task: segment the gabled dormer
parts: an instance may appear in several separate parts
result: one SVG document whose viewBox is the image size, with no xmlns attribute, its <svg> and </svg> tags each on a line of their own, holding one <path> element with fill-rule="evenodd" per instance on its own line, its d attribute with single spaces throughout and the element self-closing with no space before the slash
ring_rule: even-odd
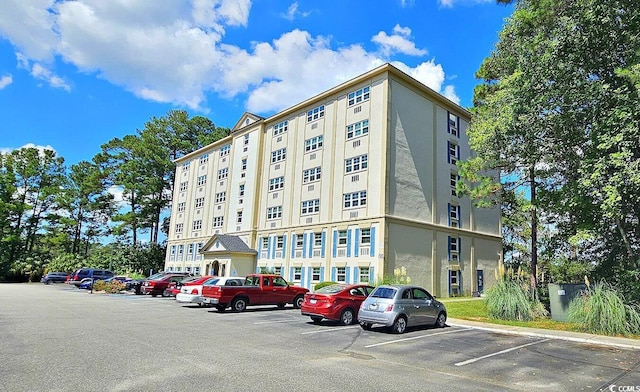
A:
<svg viewBox="0 0 640 392">
<path fill-rule="evenodd" d="M 264 118 L 254 114 L 247 112 L 245 112 L 231 130 L 231 133 L 238 131 L 257 122 L 260 122 L 264 120 Z"/>
</svg>

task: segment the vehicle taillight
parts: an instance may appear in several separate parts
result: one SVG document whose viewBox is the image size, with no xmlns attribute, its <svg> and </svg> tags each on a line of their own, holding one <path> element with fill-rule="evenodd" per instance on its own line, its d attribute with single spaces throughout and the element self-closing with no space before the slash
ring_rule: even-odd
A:
<svg viewBox="0 0 640 392">
<path fill-rule="evenodd" d="M 191 294 L 197 295 L 199 294 L 199 290 L 197 288 L 193 288 L 195 289 L 192 289 Z"/>
<path fill-rule="evenodd" d="M 388 304 L 385 310 L 385 312 L 391 312 L 393 309 L 393 304 Z"/>
</svg>

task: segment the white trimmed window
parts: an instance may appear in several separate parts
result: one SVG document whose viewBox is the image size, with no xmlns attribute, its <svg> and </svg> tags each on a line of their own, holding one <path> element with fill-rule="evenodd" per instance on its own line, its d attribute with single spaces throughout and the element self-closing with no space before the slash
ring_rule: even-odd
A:
<svg viewBox="0 0 640 392">
<path fill-rule="evenodd" d="M 304 234 L 300 234 L 296 236 L 296 243 L 295 245 L 296 249 L 302 249 L 304 245 Z"/>
<path fill-rule="evenodd" d="M 215 198 L 215 203 L 221 203 L 226 201 L 226 191 L 224 192 L 216 193 Z"/>
<path fill-rule="evenodd" d="M 340 230 L 338 233 L 338 246 L 346 246 L 347 244 L 347 234 L 348 236 L 347 230 Z"/>
<path fill-rule="evenodd" d="M 369 267 L 360 267 L 359 272 L 359 282 L 366 283 L 370 282 L 369 281 L 369 275 L 370 271 Z"/>
<path fill-rule="evenodd" d="M 319 206 L 320 200 L 317 199 L 313 200 L 303 201 L 301 204 L 301 214 L 304 215 L 308 214 L 317 213 L 319 212 Z"/>
<path fill-rule="evenodd" d="M 183 223 L 177 223 L 175 227 L 175 233 L 182 233 L 183 231 Z"/>
<path fill-rule="evenodd" d="M 322 247 L 322 233 L 320 232 L 316 232 L 318 233 L 314 233 L 314 247 Z"/>
<path fill-rule="evenodd" d="M 202 227 L 202 220 L 194 220 L 193 223 L 193 230 L 200 230 Z"/>
<path fill-rule="evenodd" d="M 188 255 L 192 255 L 194 250 L 195 244 L 191 243 L 192 244 L 188 244 L 187 253 Z"/>
<path fill-rule="evenodd" d="M 277 266 L 275 267 L 274 268 L 274 274 L 282 276 L 282 266 Z"/>
<path fill-rule="evenodd" d="M 311 122 L 320 118 L 324 117 L 325 109 L 324 105 L 321 105 L 307 112 L 307 122 Z"/>
<path fill-rule="evenodd" d="M 244 135 L 244 146 L 248 146 L 249 142 L 249 135 L 247 134 L 248 135 Z"/>
<path fill-rule="evenodd" d="M 195 203 L 195 208 L 202 208 L 204 205 L 204 197 L 200 198 L 196 198 Z"/>
<path fill-rule="evenodd" d="M 274 163 L 282 161 L 285 159 L 286 159 L 286 148 L 282 148 L 278 150 L 272 152 L 271 163 Z"/>
<path fill-rule="evenodd" d="M 218 180 L 226 179 L 228 176 L 228 168 L 225 168 L 218 170 Z"/>
<path fill-rule="evenodd" d="M 276 239 L 276 249 L 280 250 L 283 249 L 284 243 L 284 236 L 277 236 Z"/>
<path fill-rule="evenodd" d="M 458 137 L 460 136 L 459 127 L 459 117 L 452 113 L 448 113 L 448 133 L 454 136 Z"/>
<path fill-rule="evenodd" d="M 268 248 L 269 242 L 269 238 L 267 237 L 263 237 L 262 240 L 261 249 L 263 250 L 267 250 Z"/>
<path fill-rule="evenodd" d="M 177 211 L 180 212 L 184 212 L 185 210 L 186 203 L 184 202 L 179 202 L 177 206 Z"/>
<path fill-rule="evenodd" d="M 238 224 L 242 223 L 243 217 L 243 211 L 237 211 L 236 222 Z"/>
<path fill-rule="evenodd" d="M 352 106 L 368 100 L 370 96 L 370 86 L 367 86 L 354 92 L 348 94 L 348 106 Z"/>
<path fill-rule="evenodd" d="M 360 191 L 356 192 L 344 194 L 344 208 L 348 208 L 366 205 L 367 200 L 367 196 L 366 191 Z"/>
<path fill-rule="evenodd" d="M 294 267 L 294 273 L 293 280 L 298 281 L 302 280 L 301 279 L 302 271 L 302 267 Z"/>
<path fill-rule="evenodd" d="M 346 267 L 338 267 L 336 272 L 336 278 L 337 282 L 343 283 L 346 282 Z"/>
<path fill-rule="evenodd" d="M 457 173 L 451 171 L 450 178 L 451 196 L 457 196 L 457 182 L 459 179 L 460 178 Z"/>
<path fill-rule="evenodd" d="M 274 178 L 269 180 L 269 191 L 279 190 L 284 188 L 284 177 L 282 176 L 280 177 Z"/>
<path fill-rule="evenodd" d="M 274 207 L 269 207 L 267 210 L 267 220 L 277 219 L 282 217 L 282 206 L 276 206 Z"/>
<path fill-rule="evenodd" d="M 222 216 L 218 216 L 213 218 L 213 227 L 214 227 L 218 228 L 223 226 L 224 222 L 224 217 Z"/>
<path fill-rule="evenodd" d="M 321 279 L 320 272 L 321 274 L 321 268 L 319 267 L 312 267 L 312 275 L 311 280 L 314 281 L 320 281 Z"/>
<path fill-rule="evenodd" d="M 347 131 L 346 135 L 348 140 L 359 136 L 368 134 L 369 128 L 369 120 L 367 119 L 347 126 Z"/>
<path fill-rule="evenodd" d="M 188 181 L 185 181 L 180 183 L 179 191 L 183 192 L 187 190 L 188 185 Z"/>
<path fill-rule="evenodd" d="M 460 150 L 459 146 L 455 143 L 450 141 L 448 141 L 448 157 L 449 163 L 453 164 L 455 165 L 459 159 L 460 157 Z"/>
<path fill-rule="evenodd" d="M 208 175 L 202 175 L 197 178 L 197 186 L 202 186 L 206 184 L 207 176 Z"/>
<path fill-rule="evenodd" d="M 202 165 L 207 163 L 208 161 L 208 154 L 203 154 L 199 159 L 199 164 Z"/>
<path fill-rule="evenodd" d="M 186 161 L 188 162 L 184 162 L 182 166 L 182 171 L 188 171 L 190 167 L 190 161 Z"/>
<path fill-rule="evenodd" d="M 241 169 L 242 171 L 246 171 L 247 167 L 247 159 L 245 158 L 241 160 Z"/>
<path fill-rule="evenodd" d="M 285 121 L 274 125 L 273 131 L 273 135 L 276 136 L 281 134 L 287 131 L 288 129 L 288 121 Z"/>
<path fill-rule="evenodd" d="M 303 183 L 306 183 L 316 181 L 320 179 L 321 177 L 321 167 L 315 167 L 317 168 L 308 169 L 303 171 Z"/>
<path fill-rule="evenodd" d="M 239 187 L 239 196 L 242 197 L 244 196 L 245 192 L 245 184 L 240 184 Z"/>
<path fill-rule="evenodd" d="M 317 150 L 323 147 L 323 137 L 324 136 L 320 135 L 316 137 L 315 137 L 305 140 L 305 152 L 308 152 Z"/>
<path fill-rule="evenodd" d="M 363 244 L 370 244 L 371 242 L 371 229 L 367 228 L 368 229 L 361 229 L 360 234 L 360 243 Z"/>
<path fill-rule="evenodd" d="M 368 158 L 367 154 L 351 158 L 345 160 L 345 173 L 349 173 L 366 169 L 368 166 Z"/>
<path fill-rule="evenodd" d="M 220 155 L 221 157 L 224 156 L 229 155 L 231 147 L 231 145 L 230 144 L 222 147 L 220 151 Z"/>
</svg>

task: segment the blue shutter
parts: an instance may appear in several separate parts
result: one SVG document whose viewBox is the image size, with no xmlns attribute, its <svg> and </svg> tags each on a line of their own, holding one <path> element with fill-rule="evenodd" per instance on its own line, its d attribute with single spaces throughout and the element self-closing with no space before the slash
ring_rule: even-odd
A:
<svg viewBox="0 0 640 392">
<path fill-rule="evenodd" d="M 450 151 L 451 145 L 450 141 L 447 141 L 447 162 L 450 163 L 451 163 Z"/>
<path fill-rule="evenodd" d="M 352 243 L 351 239 L 353 230 L 352 229 L 348 229 L 347 234 L 347 244 L 346 257 L 351 257 L 351 243 Z"/>
<path fill-rule="evenodd" d="M 297 236 L 294 232 L 291 237 L 292 238 L 291 243 L 291 258 L 295 258 L 295 248 L 296 244 Z"/>
<path fill-rule="evenodd" d="M 354 267 L 354 276 L 353 283 L 359 283 L 360 279 L 360 276 L 359 267 Z"/>
<path fill-rule="evenodd" d="M 267 260 L 268 259 L 270 259 L 272 254 L 272 250 L 273 245 L 272 240 L 273 239 L 270 235 L 268 238 Z"/>
<path fill-rule="evenodd" d="M 311 258 L 313 257 L 314 236 L 314 234 L 312 231 L 310 234 L 309 232 L 308 249 L 309 247 L 308 257 Z"/>
<path fill-rule="evenodd" d="M 286 252 L 287 236 L 285 233 L 283 236 L 283 242 L 282 257 L 280 258 L 285 259 L 286 257 Z"/>
<path fill-rule="evenodd" d="M 345 270 L 345 281 L 346 283 L 350 283 L 350 277 L 351 267 L 346 267 Z"/>
<path fill-rule="evenodd" d="M 448 249 L 448 255 L 447 260 L 451 261 L 451 236 L 449 236 L 447 237 Z"/>
<path fill-rule="evenodd" d="M 375 276 L 374 268 L 372 265 L 369 269 L 369 282 L 372 286 L 374 284 Z"/>
<path fill-rule="evenodd" d="M 260 273 L 260 268 L 258 265 L 256 268 L 256 272 L 255 270 L 256 273 Z"/>
<path fill-rule="evenodd" d="M 331 281 L 335 282 L 336 280 L 337 268 L 335 267 L 331 267 Z"/>
<path fill-rule="evenodd" d="M 457 207 L 458 224 L 458 228 L 461 228 L 462 226 L 461 210 L 461 206 L 459 204 Z"/>
<path fill-rule="evenodd" d="M 313 267 L 308 267 L 307 270 L 307 285 L 306 283 L 305 287 L 311 289 L 312 272 Z"/>
<path fill-rule="evenodd" d="M 371 236 L 370 243 L 370 257 L 376 257 L 375 250 L 375 245 L 376 237 L 375 233 L 376 229 L 375 227 L 371 227 L 371 233 L 370 231 Z"/>
<path fill-rule="evenodd" d="M 261 258 L 262 244 L 262 237 L 258 237 L 258 240 L 256 248 L 258 249 L 256 249 L 258 252 L 258 259 Z"/>
<path fill-rule="evenodd" d="M 458 260 L 461 265 L 462 262 L 462 257 L 461 259 L 462 251 L 461 242 L 461 238 L 459 237 L 457 241 L 458 241 Z"/>
<path fill-rule="evenodd" d="M 451 215 L 452 207 L 451 203 L 448 203 L 447 212 L 448 222 L 448 226 L 451 226 Z"/>
<path fill-rule="evenodd" d="M 355 243 L 354 252 L 354 256 L 357 257 L 359 256 L 359 252 L 360 234 L 360 230 L 361 229 L 357 228 L 355 230 L 355 237 L 354 241 Z"/>
<path fill-rule="evenodd" d="M 321 251 L 321 257 L 324 258 L 325 258 L 325 254 L 326 238 L 326 231 L 323 230 L 322 233 L 321 240 L 322 238 Z"/>
<path fill-rule="evenodd" d="M 305 279 L 305 268 L 301 268 L 300 284 L 303 285 L 304 285 Z"/>
<path fill-rule="evenodd" d="M 324 281 L 325 280 L 324 273 L 324 267 L 320 267 L 320 281 Z"/>
<path fill-rule="evenodd" d="M 303 242 L 302 257 L 305 258 L 306 258 L 307 251 L 306 253 L 307 246 L 307 243 L 308 237 L 307 233 L 303 233 Z"/>
<path fill-rule="evenodd" d="M 337 246 L 338 236 L 338 232 L 339 231 L 335 230 L 333 232 L 333 236 L 332 253 L 332 257 L 334 257 L 334 259 L 337 255 Z"/>
<path fill-rule="evenodd" d="M 288 282 L 292 282 L 294 277 L 294 267 L 290 267 L 290 275 L 288 280 L 290 281 Z"/>
</svg>

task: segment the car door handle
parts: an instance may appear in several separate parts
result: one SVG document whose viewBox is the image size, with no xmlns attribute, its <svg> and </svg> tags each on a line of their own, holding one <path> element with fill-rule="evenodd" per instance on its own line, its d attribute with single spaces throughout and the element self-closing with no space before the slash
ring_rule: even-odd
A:
<svg viewBox="0 0 640 392">
<path fill-rule="evenodd" d="M 418 309 L 421 307 L 418 305 L 414 305 L 414 308 Z"/>
</svg>

